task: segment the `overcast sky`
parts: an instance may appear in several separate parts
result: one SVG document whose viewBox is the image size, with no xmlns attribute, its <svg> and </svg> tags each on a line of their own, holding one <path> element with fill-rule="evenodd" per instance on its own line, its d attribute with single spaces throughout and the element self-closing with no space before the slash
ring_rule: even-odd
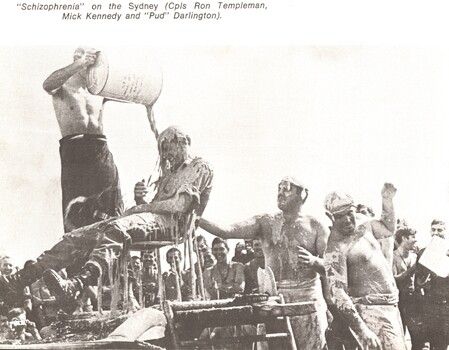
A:
<svg viewBox="0 0 449 350">
<path fill-rule="evenodd" d="M 276 211 L 276 191 L 279 180 L 286 175 L 293 175 L 303 180 L 309 187 L 309 196 L 304 211 L 319 217 L 328 225 L 322 204 L 327 193 L 334 190 L 348 191 L 359 202 L 370 204 L 380 214 L 380 191 L 384 181 L 392 181 L 398 189 L 395 201 L 398 216 L 405 218 L 418 230 L 421 243 L 427 240 L 431 220 L 436 217 L 447 219 L 449 184 L 447 121 L 449 109 L 449 49 L 441 47 L 407 46 L 211 46 L 99 47 L 108 55 L 148 55 L 154 57 L 162 67 L 164 78 L 162 93 L 154 108 L 159 131 L 172 124 L 180 125 L 191 135 L 193 150 L 211 163 L 215 170 L 214 187 L 204 217 L 230 223 L 259 213 Z M 2 119 L 0 134 L 1 181 L 0 248 L 19 264 L 51 247 L 62 235 L 59 145 L 60 132 L 53 111 L 51 99 L 42 88 L 42 82 L 51 72 L 70 63 L 75 46 L 31 46 L 13 47 L 1 46 L 0 51 L 0 68 Z M 157 149 L 143 106 L 108 102 L 104 112 L 105 132 L 118 167 L 125 201 L 131 204 L 133 183 L 150 175 L 157 161 Z"/>
</svg>

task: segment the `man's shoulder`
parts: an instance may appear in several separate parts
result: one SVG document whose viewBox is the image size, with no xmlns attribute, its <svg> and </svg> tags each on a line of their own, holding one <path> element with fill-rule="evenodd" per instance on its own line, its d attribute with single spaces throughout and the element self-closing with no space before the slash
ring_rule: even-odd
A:
<svg viewBox="0 0 449 350">
<path fill-rule="evenodd" d="M 191 160 L 190 161 L 189 165 L 193 167 L 202 168 L 206 169 L 210 171 L 213 171 L 212 164 L 211 166 L 210 162 L 201 157 L 197 156 L 193 156 Z"/>
</svg>

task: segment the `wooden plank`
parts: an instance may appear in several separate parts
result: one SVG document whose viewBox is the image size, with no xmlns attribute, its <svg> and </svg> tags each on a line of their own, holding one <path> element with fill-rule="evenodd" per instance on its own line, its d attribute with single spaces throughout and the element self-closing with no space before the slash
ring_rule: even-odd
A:
<svg viewBox="0 0 449 350">
<path fill-rule="evenodd" d="M 298 303 L 279 304 L 273 303 L 262 303 L 253 305 L 254 310 L 254 314 L 261 317 L 286 316 L 297 316 L 310 314 L 316 312 L 317 310 L 316 304 L 313 302 L 300 302 Z"/>
<path fill-rule="evenodd" d="M 71 350 L 78 349 L 142 349 L 163 350 L 162 348 L 146 343 L 138 341 L 133 341 L 101 340 L 95 341 L 86 341 L 70 342 L 48 343 L 15 345 L 5 344 L 0 344 L 0 349 L 19 349 L 27 350 L 31 349 L 40 350 L 62 350 L 69 349 Z"/>
<path fill-rule="evenodd" d="M 271 333 L 273 334 L 261 335 L 251 335 L 239 337 L 232 337 L 215 339 L 193 340 L 185 341 L 181 341 L 180 344 L 183 348 L 186 347 L 193 347 L 211 345 L 220 345 L 240 343 L 240 344 L 257 342 L 264 341 L 271 339 L 278 339 L 287 338 L 290 336 L 286 333 Z"/>
</svg>

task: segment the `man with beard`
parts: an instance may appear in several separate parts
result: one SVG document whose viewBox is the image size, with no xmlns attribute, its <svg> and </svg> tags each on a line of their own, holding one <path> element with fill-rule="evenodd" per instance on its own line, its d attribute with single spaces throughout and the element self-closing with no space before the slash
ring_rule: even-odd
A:
<svg viewBox="0 0 449 350">
<path fill-rule="evenodd" d="M 255 237 L 260 237 L 265 258 L 265 265 L 271 268 L 276 279 L 279 292 L 283 294 L 287 303 L 304 302 L 312 302 L 317 310 L 311 314 L 291 317 L 291 321 L 297 349 L 323 349 L 325 345 L 325 332 L 327 327 L 326 304 L 324 300 L 320 278 L 320 274 L 324 274 L 323 256 L 328 235 L 327 229 L 315 218 L 302 212 L 302 208 L 308 196 L 308 189 L 299 181 L 292 177 L 284 177 L 278 185 L 278 207 L 282 212 L 275 214 L 268 214 L 258 215 L 244 221 L 226 226 L 204 219 L 200 219 L 200 227 L 213 234 L 223 238 L 248 239 Z"/>
<path fill-rule="evenodd" d="M 158 139 L 158 149 L 161 160 L 162 173 L 156 184 L 156 195 L 150 203 L 137 205 L 129 210 L 121 217 L 108 219 L 67 233 L 55 246 L 41 255 L 36 263 L 6 278 L 0 279 L 0 291 L 14 292 L 38 279 L 44 271 L 44 280 L 52 293 L 66 300 L 71 300 L 84 288 L 93 284 L 108 271 L 108 260 L 115 260 L 123 254 L 124 248 L 134 241 L 174 241 L 183 242 L 185 234 L 191 232 L 194 227 L 194 214 L 200 216 L 206 207 L 212 187 L 213 173 L 208 163 L 201 158 L 192 155 L 190 150 L 191 138 L 179 128 L 172 126 L 162 132 Z M 91 251 L 88 260 L 79 273 L 72 278 L 65 280 L 54 271 L 67 267 L 75 259 L 85 255 L 87 251 Z"/>
<path fill-rule="evenodd" d="M 382 188 L 382 214 L 380 220 L 368 220 L 365 216 L 356 214 L 353 200 L 349 195 L 333 192 L 326 197 L 325 204 L 326 213 L 332 221 L 332 227 L 327 246 L 324 260 L 331 301 L 337 308 L 339 313 L 351 329 L 363 349 L 405 350 L 406 348 L 402 324 L 397 306 L 398 300 L 398 292 L 390 266 L 382 252 L 380 245 L 377 240 L 392 236 L 395 229 L 395 219 L 393 199 L 397 189 L 391 184 L 387 183 Z"/>
</svg>

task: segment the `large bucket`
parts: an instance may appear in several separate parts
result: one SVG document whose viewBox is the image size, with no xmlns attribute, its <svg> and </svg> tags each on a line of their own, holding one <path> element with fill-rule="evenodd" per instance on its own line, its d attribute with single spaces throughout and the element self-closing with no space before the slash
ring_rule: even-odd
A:
<svg viewBox="0 0 449 350">
<path fill-rule="evenodd" d="M 162 71 L 160 66 L 154 60 L 144 56 L 132 56 L 128 54 L 120 54 L 107 56 L 102 52 L 98 52 L 95 64 L 89 67 L 87 71 L 87 88 L 91 94 L 98 95 L 111 99 L 147 105 L 153 105 L 161 93 L 162 85 Z"/>
</svg>

